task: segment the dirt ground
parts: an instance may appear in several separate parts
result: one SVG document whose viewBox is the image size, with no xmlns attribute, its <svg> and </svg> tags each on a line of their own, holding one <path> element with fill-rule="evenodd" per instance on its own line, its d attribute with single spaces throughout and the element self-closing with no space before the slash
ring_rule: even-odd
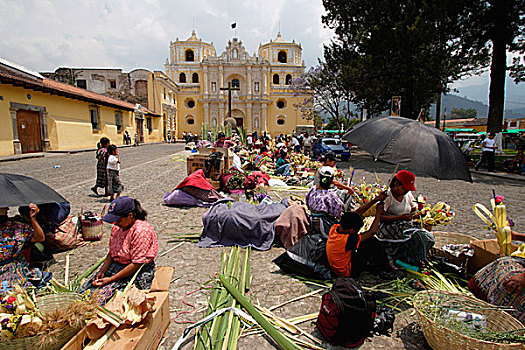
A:
<svg viewBox="0 0 525 350">
<path fill-rule="evenodd" d="M 171 322 L 160 348 L 170 350 L 188 324 L 179 322 L 194 322 L 203 317 L 202 309 L 206 304 L 208 293 L 198 289 L 217 272 L 222 251 L 230 248 L 198 248 L 192 243 L 186 242 L 165 254 L 175 243 L 167 243 L 173 233 L 202 232 L 202 216 L 208 209 L 198 208 L 173 208 L 163 205 L 162 196 L 173 189 L 186 175 L 186 165 L 179 145 L 156 145 L 121 150 L 123 166 L 120 176 L 126 189 L 124 194 L 138 198 L 149 213 L 148 219 L 154 227 L 158 237 L 160 248 L 157 264 L 173 266 L 175 270 L 170 289 Z M 525 209 L 521 202 L 525 194 L 523 183 L 479 175 L 475 175 L 473 184 L 460 181 L 440 181 L 427 177 L 418 177 L 416 181 L 417 193 L 423 193 L 431 203 L 441 200 L 449 201 L 457 215 L 447 228 L 438 227 L 439 230 L 465 233 L 481 238 L 493 236 L 483 226 L 481 221 L 472 211 L 472 205 L 479 201 L 487 206 L 492 189 L 504 196 L 510 215 L 516 223 L 518 231 L 524 231 Z M 94 154 L 82 154 L 60 155 L 0 164 L 0 171 L 26 174 L 40 179 L 54 187 L 72 203 L 72 212 L 77 213 L 81 210 L 101 210 L 105 204 L 104 200 L 91 194 L 89 188 L 94 184 L 95 166 Z M 269 307 L 305 294 L 316 288 L 299 281 L 281 272 L 272 260 L 285 251 L 282 247 L 275 247 L 267 251 L 252 251 L 252 286 L 249 296 L 254 302 Z M 394 330 L 390 336 L 376 336 L 367 340 L 361 349 L 423 349 L 428 348 L 411 309 L 397 316 Z M 364 177 L 370 182 L 374 181 L 376 175 L 386 182 L 395 168 L 391 165 L 373 161 L 369 155 L 359 152 L 352 154 L 350 162 L 338 164 L 346 172 L 351 164 L 356 170 L 355 180 Z M 71 252 L 71 273 L 81 273 L 99 259 L 107 254 L 110 226 L 106 225 L 103 239 Z M 277 315 L 287 318 L 319 312 L 320 294 L 292 303 L 276 310 Z M 248 336 L 240 339 L 239 349 L 270 349 L 275 347 L 265 336 Z M 51 267 L 57 280 L 63 280 L 65 253 L 55 255 L 57 263 Z M 318 338 L 322 338 L 311 321 L 300 325 L 302 329 Z M 322 348 L 335 349 L 332 345 L 323 343 Z M 190 349 L 193 343 L 188 341 L 183 348 Z M 180 315 L 175 322 L 175 315 L 182 311 L 187 312 Z"/>
</svg>

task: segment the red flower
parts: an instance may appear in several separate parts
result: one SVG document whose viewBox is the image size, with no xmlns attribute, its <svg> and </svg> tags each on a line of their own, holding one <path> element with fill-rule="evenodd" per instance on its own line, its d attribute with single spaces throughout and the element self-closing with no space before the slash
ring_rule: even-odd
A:
<svg viewBox="0 0 525 350">
<path fill-rule="evenodd" d="M 12 303 L 17 300 L 16 299 L 14 296 L 10 296 L 7 300 L 8 303 Z"/>
</svg>

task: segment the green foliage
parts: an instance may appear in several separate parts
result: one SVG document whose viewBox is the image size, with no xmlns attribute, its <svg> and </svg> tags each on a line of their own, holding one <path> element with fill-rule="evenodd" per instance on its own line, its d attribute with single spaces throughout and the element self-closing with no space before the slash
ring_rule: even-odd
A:
<svg viewBox="0 0 525 350">
<path fill-rule="evenodd" d="M 325 47 L 325 60 L 332 70 L 340 71 L 342 91 L 352 91 L 351 100 L 360 107 L 364 107 L 373 116 L 389 109 L 392 96 L 402 96 L 401 115 L 415 120 L 422 108 L 427 108 L 433 101 L 437 93 L 446 92 L 448 84 L 487 65 L 489 48 L 478 40 L 474 40 L 471 33 L 464 31 L 471 25 L 472 9 L 468 0 L 421 1 L 411 0 L 323 0 L 326 14 L 322 19 L 323 23 L 335 31 L 335 39 Z"/>
<path fill-rule="evenodd" d="M 452 108 L 452 114 L 454 114 L 460 117 L 465 119 L 470 118 L 475 118 L 477 115 L 477 110 L 473 108 L 466 108 L 468 109 L 460 108 Z"/>
<path fill-rule="evenodd" d="M 343 130 L 347 130 L 353 126 L 354 125 L 360 122 L 360 120 L 356 118 L 352 119 L 344 118 L 340 120 L 342 121 L 341 126 Z M 327 124 L 324 128 L 324 130 L 341 130 L 340 127 L 335 119 L 336 118 L 330 118 L 328 123 Z"/>
<path fill-rule="evenodd" d="M 514 144 L 515 144 L 517 149 L 525 151 L 525 134 L 521 134 L 513 140 Z"/>
</svg>

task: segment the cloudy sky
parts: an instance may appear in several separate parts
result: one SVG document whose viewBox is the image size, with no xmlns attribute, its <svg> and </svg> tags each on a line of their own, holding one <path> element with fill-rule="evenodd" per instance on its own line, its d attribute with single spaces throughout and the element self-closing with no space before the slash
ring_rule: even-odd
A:
<svg viewBox="0 0 525 350">
<path fill-rule="evenodd" d="M 290 41 L 294 39 L 302 44 L 304 60 L 307 66 L 314 65 L 322 54 L 323 43 L 328 42 L 333 33 L 322 26 L 321 19 L 324 10 L 320 0 L 170 0 L 0 0 L 0 57 L 39 71 L 52 71 L 60 66 L 75 67 L 118 67 L 127 71 L 137 68 L 144 68 L 152 70 L 163 70 L 163 65 L 169 53 L 169 43 L 177 38 L 184 39 L 190 36 L 193 26 L 204 41 L 213 42 L 219 55 L 235 33 L 230 27 L 232 22 L 237 22 L 237 35 L 251 54 L 257 50 L 259 43 L 264 43 L 275 37 L 280 28 L 283 38 Z M 487 74 L 460 82 L 456 86 L 488 83 Z"/>
<path fill-rule="evenodd" d="M 294 39 L 302 44 L 304 57 L 307 65 L 313 65 L 322 54 L 322 44 L 330 39 L 331 33 L 322 26 L 320 17 L 323 11 L 321 1 L 311 0 L 250 0 L 238 1 L 216 0 L 74 0 L 0 0 L 0 53 L 1 57 L 39 71 L 50 71 L 60 66 L 85 67 L 119 67 L 125 70 L 142 68 L 162 70 L 165 60 L 169 53 L 169 42 L 177 38 L 184 39 L 190 36 L 194 24 L 198 35 L 205 41 L 214 42 L 217 52 L 221 53 L 234 32 L 229 25 L 237 21 L 237 35 L 251 53 L 256 51 L 259 44 L 276 37 L 280 27 L 283 38 L 290 41 Z"/>
</svg>

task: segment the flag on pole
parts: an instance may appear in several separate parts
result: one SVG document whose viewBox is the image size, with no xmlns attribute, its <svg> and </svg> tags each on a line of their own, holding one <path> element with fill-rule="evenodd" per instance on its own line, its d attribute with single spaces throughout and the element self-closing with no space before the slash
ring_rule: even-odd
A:
<svg viewBox="0 0 525 350">
<path fill-rule="evenodd" d="M 235 22 L 231 24 L 231 28 L 234 29 L 235 29 L 237 24 L 235 23 L 237 22 Z"/>
</svg>

